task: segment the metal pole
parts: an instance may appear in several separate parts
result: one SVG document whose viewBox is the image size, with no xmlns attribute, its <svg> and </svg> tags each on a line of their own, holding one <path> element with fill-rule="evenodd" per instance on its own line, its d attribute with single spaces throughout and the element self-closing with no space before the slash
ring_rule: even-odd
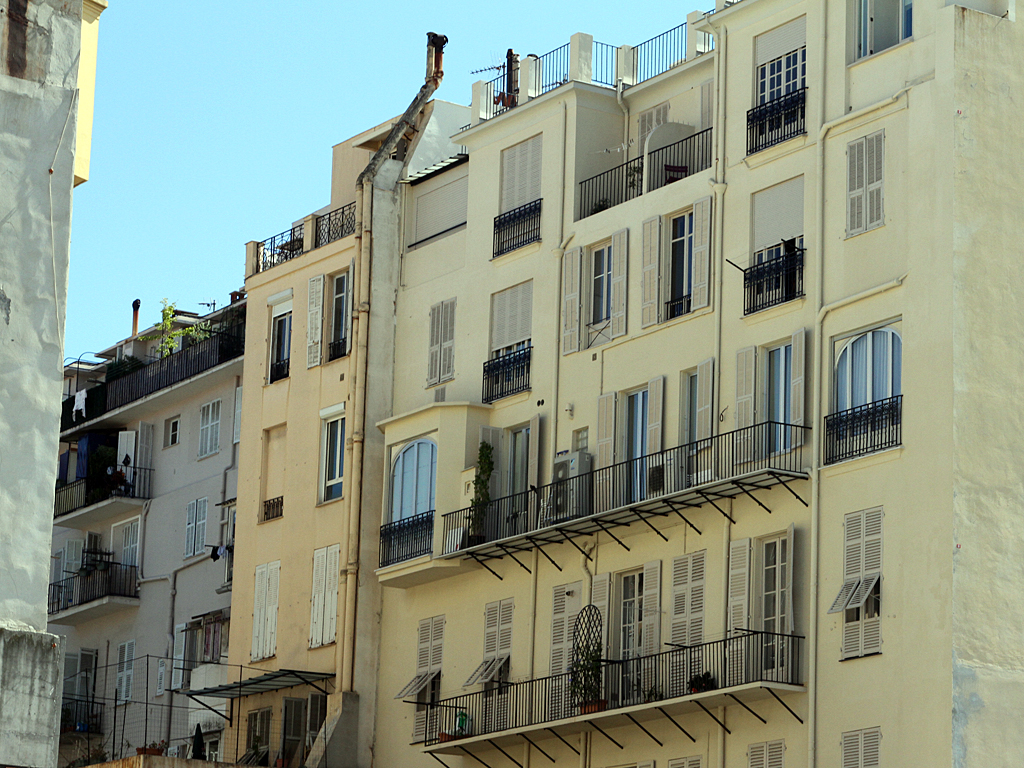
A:
<svg viewBox="0 0 1024 768">
<path fill-rule="evenodd" d="M 235 762 L 238 762 L 238 755 L 239 739 L 241 724 L 241 699 L 242 677 L 243 670 L 242 665 L 239 665 L 239 697 L 237 697 L 239 704 L 237 716 L 233 718 L 235 720 L 236 740 Z"/>
<path fill-rule="evenodd" d="M 149 692 L 149 662 L 150 656 L 148 653 L 145 658 L 146 660 L 145 666 L 146 672 L 146 692 L 144 716 L 144 745 L 149 745 L 148 732 L 148 710 L 150 701 Z"/>
<path fill-rule="evenodd" d="M 111 758 L 113 758 L 114 747 L 116 743 L 116 730 L 117 710 L 118 690 L 119 686 L 116 682 L 114 694 L 113 733 L 113 741 L 111 745 Z"/>
</svg>

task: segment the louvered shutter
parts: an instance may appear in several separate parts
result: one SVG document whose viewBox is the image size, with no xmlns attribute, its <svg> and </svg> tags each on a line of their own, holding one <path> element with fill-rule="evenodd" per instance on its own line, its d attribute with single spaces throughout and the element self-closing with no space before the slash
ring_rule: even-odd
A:
<svg viewBox="0 0 1024 768">
<path fill-rule="evenodd" d="M 783 740 L 767 742 L 766 747 L 766 764 L 767 768 L 784 768 L 784 759 L 785 745 Z"/>
<path fill-rule="evenodd" d="M 647 452 L 651 454 L 660 452 L 663 447 L 663 412 L 664 390 L 664 376 L 659 376 L 649 380 L 647 389 L 648 395 Z"/>
<path fill-rule="evenodd" d="M 500 611 L 500 600 L 486 604 L 485 611 L 484 654 L 484 659 L 493 659 L 497 655 Z"/>
<path fill-rule="evenodd" d="M 714 80 L 708 80 L 701 84 L 701 130 L 709 128 L 713 125 L 714 117 Z"/>
<path fill-rule="evenodd" d="M 64 568 L 71 573 L 76 573 L 82 568 L 83 560 L 84 540 L 78 539 L 73 539 L 66 542 L 64 549 L 65 554 L 64 559 Z"/>
<path fill-rule="evenodd" d="M 265 622 L 267 583 L 267 563 L 256 566 L 255 573 L 255 580 L 253 608 L 251 660 L 258 660 L 263 658 L 263 642 Z"/>
<path fill-rule="evenodd" d="M 866 189 L 865 166 L 865 139 L 862 138 L 848 144 L 847 149 L 848 172 L 847 207 L 847 237 L 857 234 L 865 230 L 865 215 Z"/>
<path fill-rule="evenodd" d="M 691 554 L 690 559 L 690 571 L 687 606 L 688 610 L 688 623 L 686 644 L 693 646 L 702 644 L 704 640 L 705 605 L 706 565 L 706 551 L 702 550 Z"/>
<path fill-rule="evenodd" d="M 563 254 L 561 267 L 562 275 L 562 354 L 565 355 L 580 350 L 580 323 L 581 319 L 580 290 L 580 265 L 582 248 L 572 248 Z"/>
<path fill-rule="evenodd" d="M 697 371 L 697 381 L 696 436 L 698 440 L 709 439 L 712 435 L 714 415 L 713 410 L 713 378 L 714 358 L 710 358 L 699 364 Z"/>
<path fill-rule="evenodd" d="M 499 619 L 497 653 L 499 657 L 507 657 L 511 654 L 513 625 L 514 603 L 514 598 L 507 598 L 500 601 L 499 612 Z"/>
<path fill-rule="evenodd" d="M 767 768 L 767 746 L 764 742 L 748 745 L 748 768 Z"/>
<path fill-rule="evenodd" d="M 275 561 L 268 564 L 267 571 L 267 593 L 265 614 L 264 651 L 264 659 L 276 655 L 276 638 L 279 594 L 280 572 L 280 561 Z"/>
<path fill-rule="evenodd" d="M 428 192 L 417 194 L 415 202 L 415 242 L 421 242 L 466 222 L 468 203 L 468 175 Z"/>
<path fill-rule="evenodd" d="M 190 501 L 187 505 L 186 521 L 185 544 L 185 557 L 195 554 L 195 529 L 196 521 L 197 501 Z"/>
<path fill-rule="evenodd" d="M 312 586 L 310 624 L 309 647 L 314 648 L 320 647 L 323 643 L 324 593 L 326 570 L 326 548 L 314 550 L 313 557 Z"/>
<path fill-rule="evenodd" d="M 703 768 L 703 755 L 695 755 L 681 758 L 672 759 L 668 761 L 667 768 Z"/>
<path fill-rule="evenodd" d="M 496 427 L 482 426 L 480 429 L 480 442 L 489 444 L 492 448 L 493 470 L 490 480 L 490 490 L 491 498 L 498 498 L 500 494 L 501 462 L 501 450 L 502 430 Z"/>
<path fill-rule="evenodd" d="M 861 745 L 861 751 L 862 759 L 861 768 L 879 768 L 880 764 L 880 749 L 881 733 L 879 727 L 862 730 Z"/>
<path fill-rule="evenodd" d="M 865 229 L 871 229 L 884 224 L 883 195 L 884 160 L 884 132 L 878 132 L 865 138 L 865 198 L 866 206 Z"/>
<path fill-rule="evenodd" d="M 443 660 L 443 644 L 445 617 L 443 615 L 433 617 L 432 621 L 431 630 L 430 661 L 430 671 L 436 674 L 441 672 Z"/>
<path fill-rule="evenodd" d="M 234 414 L 233 433 L 233 443 L 237 445 L 240 441 L 241 427 L 242 403 L 242 386 L 237 386 L 235 389 Z"/>
<path fill-rule="evenodd" d="M 751 661 L 747 659 L 748 648 L 745 629 L 749 628 L 750 551 L 750 539 L 743 539 L 730 542 L 729 549 L 728 598 L 727 606 L 729 638 L 726 649 L 727 659 L 727 685 L 738 685 L 748 682 L 746 672 Z"/>
<path fill-rule="evenodd" d="M 542 135 L 538 135 L 525 142 L 527 147 L 526 164 L 522 177 L 526 179 L 521 197 L 520 206 L 541 198 L 542 182 Z"/>
<path fill-rule="evenodd" d="M 881 579 L 882 559 L 882 509 L 864 511 L 863 548 L 863 563 L 864 579 L 869 585 L 865 591 L 864 599 L 867 599 L 875 583 Z M 863 625 L 862 644 L 862 654 L 878 653 L 881 649 L 880 627 L 881 615 L 867 618 L 862 610 L 861 624 Z"/>
<path fill-rule="evenodd" d="M 861 761 L 861 739 L 862 733 L 858 731 L 842 733 L 842 759 L 841 768 L 863 768 Z"/>
<path fill-rule="evenodd" d="M 137 467 L 141 468 L 152 469 L 154 465 L 153 460 L 154 424 L 140 421 L 138 435 L 138 444 Z M 135 472 L 132 480 L 135 485 L 135 494 L 137 498 L 148 498 L 151 494 L 151 472 Z"/>
<path fill-rule="evenodd" d="M 755 379 L 756 351 L 755 347 L 748 347 L 737 352 L 736 375 L 736 430 L 742 430 L 755 424 Z M 753 459 L 753 448 L 752 429 L 737 433 L 735 437 L 735 463 L 744 463 Z"/>
<path fill-rule="evenodd" d="M 791 423 L 796 427 L 802 427 L 805 423 L 806 400 L 805 391 L 806 350 L 805 346 L 806 332 L 802 327 L 791 336 L 791 366 L 790 397 Z M 805 431 L 801 428 L 793 428 L 791 437 L 793 446 L 802 445 Z"/>
<path fill-rule="evenodd" d="M 786 603 L 785 607 L 786 617 L 786 625 L 783 631 L 788 634 L 795 634 L 794 598 L 793 600 L 794 585 L 793 576 L 796 551 L 795 546 L 795 526 L 791 522 L 787 531 L 787 555 L 785 567 L 786 589 Z"/>
<path fill-rule="evenodd" d="M 566 645 L 567 633 L 566 621 L 567 597 L 566 592 L 572 585 L 558 585 L 553 588 L 553 600 L 551 628 L 551 642 L 549 675 L 553 676 L 562 675 L 565 671 L 567 662 L 566 657 L 569 650 Z"/>
<path fill-rule="evenodd" d="M 430 660 L 432 619 L 428 618 L 420 621 L 418 626 L 417 639 L 417 665 L 416 670 L 418 675 L 430 672 Z"/>
<path fill-rule="evenodd" d="M 712 227 L 712 198 L 708 196 L 695 201 L 693 209 L 694 230 L 693 239 L 693 277 L 691 289 L 691 309 L 695 310 L 709 306 L 710 301 L 711 251 Z"/>
<path fill-rule="evenodd" d="M 323 629 L 323 643 L 327 644 L 336 641 L 337 610 L 340 567 L 340 544 L 336 544 L 327 548 L 326 563 L 326 573 Z"/>
<path fill-rule="evenodd" d="M 643 620 L 641 644 L 641 653 L 645 656 L 653 656 L 661 651 L 661 560 L 656 560 L 644 564 L 643 569 L 644 580 L 643 597 Z"/>
<path fill-rule="evenodd" d="M 593 577 L 591 595 L 591 604 L 599 610 L 601 616 L 602 638 L 601 636 L 603 658 L 608 656 L 610 645 L 609 639 L 610 633 L 610 617 L 611 577 L 610 573 L 597 574 Z M 575 623 L 575 615 L 573 615 L 570 630 L 570 641 L 572 628 Z"/>
<path fill-rule="evenodd" d="M 690 590 L 691 561 L 692 555 L 687 554 L 675 557 L 672 561 L 672 606 L 670 636 L 670 643 L 677 645 L 687 645 L 689 636 Z"/>
<path fill-rule="evenodd" d="M 124 682 L 123 697 L 123 701 L 131 701 L 133 696 L 134 659 L 135 645 L 135 639 L 125 642 Z"/>
<path fill-rule="evenodd" d="M 527 481 L 529 488 L 540 488 L 540 457 L 541 435 L 541 415 L 535 414 L 530 421 L 529 429 L 528 452 Z"/>
<path fill-rule="evenodd" d="M 595 513 L 615 507 L 613 473 L 609 471 L 599 471 L 614 464 L 616 408 L 617 393 L 613 392 L 599 397 L 598 404 L 595 472 L 594 479 L 594 501 Z"/>
<path fill-rule="evenodd" d="M 308 282 L 307 348 L 307 369 L 318 366 L 321 360 L 322 322 L 324 290 L 324 275 L 317 275 L 310 278 Z"/>
<path fill-rule="evenodd" d="M 185 623 L 176 624 L 174 631 L 172 662 L 172 675 L 171 690 L 178 690 L 182 688 L 183 681 L 185 650 Z"/>
<path fill-rule="evenodd" d="M 647 761 L 643 761 L 636 763 L 636 768 L 655 768 L 655 763 L 652 759 Z"/>
<path fill-rule="evenodd" d="M 412 738 L 412 743 L 419 743 L 424 741 L 426 736 L 426 727 L 427 709 L 417 709 L 414 713 L 414 724 Z"/>
<path fill-rule="evenodd" d="M 611 321 L 610 338 L 614 339 L 625 335 L 627 326 L 627 284 L 628 262 L 628 230 L 622 229 L 612 235 L 611 248 L 611 279 L 610 283 L 611 299 Z"/>
<path fill-rule="evenodd" d="M 844 536 L 844 575 L 848 581 L 855 581 L 854 590 L 858 589 L 863 577 L 863 537 L 864 523 L 862 511 L 845 515 Z M 852 621 L 846 621 L 844 615 L 843 630 L 842 653 L 843 659 L 861 655 L 861 629 L 860 622 Z"/>
<path fill-rule="evenodd" d="M 523 145 L 518 144 L 501 151 L 501 212 L 503 213 L 518 207 L 518 185 L 517 180 L 519 169 L 519 155 Z"/>
<path fill-rule="evenodd" d="M 491 297 L 491 312 L 490 347 L 492 352 L 496 351 L 508 346 L 508 326 L 509 316 L 508 307 L 510 295 L 507 290 L 495 293 Z"/>
<path fill-rule="evenodd" d="M 346 284 L 345 309 L 345 316 L 344 320 L 345 326 L 346 354 L 351 352 L 353 342 L 352 329 L 353 300 L 355 268 L 355 260 L 351 259 Z"/>
<path fill-rule="evenodd" d="M 657 324 L 660 319 L 660 252 L 661 236 L 660 227 L 661 221 L 660 217 L 653 217 L 643 222 L 642 229 L 642 287 L 641 324 L 642 328 Z"/>
<path fill-rule="evenodd" d="M 438 384 L 440 375 L 440 356 L 442 332 L 442 324 L 443 304 L 436 304 L 430 308 L 429 328 L 428 363 L 427 385 Z"/>
<path fill-rule="evenodd" d="M 160 658 L 157 662 L 156 685 L 157 685 L 156 694 L 157 696 L 165 694 L 166 684 L 166 660 Z"/>
<path fill-rule="evenodd" d="M 115 693 L 115 702 L 125 701 L 124 684 L 125 671 L 126 643 L 122 643 L 118 645 L 117 652 L 116 680 Z"/>
<path fill-rule="evenodd" d="M 443 302 L 442 308 L 440 352 L 440 368 L 439 381 L 446 381 L 454 378 L 454 354 L 456 299 L 452 298 Z"/>
<path fill-rule="evenodd" d="M 195 554 L 201 554 L 205 551 L 206 531 L 208 512 L 208 498 L 203 498 L 196 501 L 195 546 Z"/>
</svg>

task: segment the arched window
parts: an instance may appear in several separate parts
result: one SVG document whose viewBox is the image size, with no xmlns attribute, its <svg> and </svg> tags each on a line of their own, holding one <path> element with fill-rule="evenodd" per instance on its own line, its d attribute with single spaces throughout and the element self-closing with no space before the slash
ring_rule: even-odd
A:
<svg viewBox="0 0 1024 768">
<path fill-rule="evenodd" d="M 430 440 L 418 440 L 403 448 L 395 461 L 392 476 L 392 489 L 391 518 L 392 522 L 434 510 L 437 454 L 437 446 Z"/>
<path fill-rule="evenodd" d="M 839 355 L 836 365 L 836 411 L 840 412 L 862 405 L 886 399 L 901 394 L 901 374 L 902 342 L 898 333 L 890 329 L 879 329 L 861 335 L 848 342 Z"/>
</svg>

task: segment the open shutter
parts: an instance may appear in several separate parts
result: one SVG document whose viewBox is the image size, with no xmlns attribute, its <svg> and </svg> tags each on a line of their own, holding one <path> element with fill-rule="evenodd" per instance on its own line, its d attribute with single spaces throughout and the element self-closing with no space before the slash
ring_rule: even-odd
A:
<svg viewBox="0 0 1024 768">
<path fill-rule="evenodd" d="M 854 731 L 842 734 L 842 757 L 841 768 L 863 768 L 861 761 L 861 743 L 862 731 Z"/>
<path fill-rule="evenodd" d="M 690 559 L 690 573 L 688 591 L 688 619 L 687 638 L 684 643 L 692 646 L 702 644 L 704 640 L 705 605 L 706 565 L 706 549 L 691 554 Z"/>
<path fill-rule="evenodd" d="M 787 535 L 787 555 L 785 567 L 785 575 L 786 603 L 785 607 L 786 619 L 786 624 L 783 631 L 788 634 L 795 634 L 794 600 L 793 596 L 794 586 L 793 576 L 794 570 L 794 564 L 796 552 L 795 547 L 795 526 L 791 523 L 788 528 Z"/>
<path fill-rule="evenodd" d="M 116 464 L 120 467 L 129 466 L 133 467 L 136 466 L 136 437 L 137 433 L 134 431 L 122 431 L 118 433 L 118 444 Z"/>
<path fill-rule="evenodd" d="M 748 768 L 767 768 L 767 744 L 762 742 L 748 745 Z"/>
<path fill-rule="evenodd" d="M 499 619 L 497 652 L 497 656 L 506 658 L 511 655 L 514 605 L 514 598 L 507 598 L 500 601 L 499 610 Z"/>
<path fill-rule="evenodd" d="M 602 657 L 607 658 L 609 651 L 609 630 L 610 614 L 609 607 L 611 591 L 611 573 L 595 574 L 592 581 L 591 604 L 600 611 L 602 622 Z M 575 614 L 572 618 L 575 625 Z M 570 626 L 570 634 L 573 627 Z"/>
<path fill-rule="evenodd" d="M 562 354 L 565 355 L 580 350 L 580 323 L 581 319 L 580 290 L 580 267 L 582 248 L 572 248 L 564 253 L 562 259 Z"/>
<path fill-rule="evenodd" d="M 805 395 L 805 385 L 806 353 L 805 345 L 806 331 L 802 327 L 791 336 L 791 368 L 790 397 L 791 423 L 796 427 L 802 427 L 805 423 L 806 400 Z M 793 447 L 803 444 L 804 430 L 800 428 L 793 428 L 791 437 Z"/>
<path fill-rule="evenodd" d="M 614 463 L 615 425 L 617 392 L 612 392 L 599 397 L 598 404 L 597 437 L 597 449 L 596 464 L 598 469 L 609 466 Z"/>
<path fill-rule="evenodd" d="M 197 501 L 192 501 L 187 504 L 185 543 L 185 557 L 195 554 L 195 527 L 196 521 Z"/>
<path fill-rule="evenodd" d="M 313 564 L 309 648 L 319 648 L 323 643 L 324 593 L 326 570 L 326 547 L 313 551 Z"/>
<path fill-rule="evenodd" d="M 711 197 L 707 196 L 696 201 L 693 208 L 694 222 L 693 247 L 693 278 L 691 290 L 691 309 L 695 310 L 709 306 L 710 300 L 709 286 L 711 271 L 711 228 L 712 206 Z"/>
<path fill-rule="evenodd" d="M 649 454 L 659 453 L 663 447 L 663 411 L 664 389 L 664 376 L 658 376 L 648 381 L 648 413 L 647 436 L 647 449 Z"/>
<path fill-rule="evenodd" d="M 264 657 L 263 649 L 264 645 L 263 641 L 265 624 L 267 585 L 267 563 L 256 566 L 255 573 L 255 580 L 253 608 L 251 660 L 258 660 Z"/>
<path fill-rule="evenodd" d="M 451 380 L 454 376 L 454 351 L 456 299 L 445 300 L 442 305 L 440 352 L 440 381 Z"/>
<path fill-rule="evenodd" d="M 420 621 L 418 626 L 417 637 L 417 665 L 416 670 L 418 675 L 427 674 L 430 669 L 430 657 L 431 639 L 432 619 L 428 618 Z"/>
<path fill-rule="evenodd" d="M 660 297 L 660 250 L 661 236 L 660 227 L 661 221 L 660 217 L 653 217 L 643 222 L 642 229 L 642 290 L 641 327 L 645 328 L 658 323 L 660 319 L 659 312 L 661 304 Z"/>
<path fill-rule="evenodd" d="M 506 212 L 520 205 L 518 201 L 518 187 L 517 178 L 519 174 L 519 154 L 523 147 L 522 143 L 502 150 L 501 157 L 501 212 Z"/>
<path fill-rule="evenodd" d="M 324 596 L 323 644 L 333 643 L 336 639 L 337 611 L 340 568 L 340 544 L 336 544 L 327 548 L 326 561 L 326 575 Z"/>
<path fill-rule="evenodd" d="M 237 386 L 235 389 L 234 412 L 233 435 L 233 443 L 240 443 L 242 406 L 242 386 Z"/>
<path fill-rule="evenodd" d="M 322 320 L 323 309 L 324 275 L 317 275 L 310 278 L 308 284 L 307 349 L 307 368 L 311 368 L 319 365 L 321 360 Z"/>
<path fill-rule="evenodd" d="M 195 501 L 196 507 L 195 540 L 195 554 L 201 554 L 205 551 L 206 533 L 206 528 L 208 513 L 208 498 L 203 498 Z"/>
<path fill-rule="evenodd" d="M 752 661 L 748 656 L 747 632 L 743 631 L 749 627 L 750 544 L 750 539 L 742 539 L 730 542 L 729 551 L 728 593 L 727 612 L 729 638 L 726 649 L 726 686 L 739 685 L 748 682 L 746 672 Z"/>
<path fill-rule="evenodd" d="M 78 539 L 66 541 L 64 549 L 65 554 L 64 559 L 64 568 L 71 573 L 76 573 L 82 568 L 83 560 L 84 540 Z"/>
<path fill-rule="evenodd" d="M 281 565 L 280 561 L 275 561 L 268 564 L 267 571 L 267 591 L 265 621 L 266 629 L 264 635 L 264 659 L 276 655 L 276 638 L 279 592 L 280 570 Z"/>
<path fill-rule="evenodd" d="M 154 425 L 150 423 L 140 422 L 139 426 L 138 439 L 137 467 L 149 469 L 153 468 L 153 457 Z M 132 480 L 135 485 L 135 494 L 137 498 L 149 498 L 151 491 L 151 472 L 136 472 Z"/>
<path fill-rule="evenodd" d="M 866 206 L 865 229 L 871 229 L 884 224 L 883 196 L 884 156 L 884 132 L 880 131 L 865 138 L 865 197 Z"/>
<path fill-rule="evenodd" d="M 484 653 L 484 659 L 492 659 L 497 655 L 500 612 L 500 602 L 496 601 L 486 605 L 485 610 Z"/>
<path fill-rule="evenodd" d="M 442 326 L 443 304 L 436 304 L 430 308 L 429 331 L 428 367 L 427 385 L 437 384 L 440 379 L 440 358 L 442 334 Z"/>
<path fill-rule="evenodd" d="M 122 643 L 118 645 L 117 652 L 116 680 L 115 695 L 115 703 L 125 700 L 124 684 L 125 670 L 126 643 Z"/>
<path fill-rule="evenodd" d="M 742 430 L 753 425 L 755 421 L 755 387 L 756 347 L 748 347 L 737 352 L 736 375 L 736 430 Z M 753 454 L 754 440 L 750 430 L 736 433 L 734 462 L 741 463 L 750 461 L 754 458 Z"/>
<path fill-rule="evenodd" d="M 540 488 L 540 457 L 541 435 L 541 418 L 539 414 L 535 414 L 530 420 L 529 431 L 527 480 L 529 488 Z"/>
<path fill-rule="evenodd" d="M 862 760 L 860 768 L 879 768 L 880 764 L 880 746 L 881 734 L 879 726 L 862 731 L 861 744 L 861 750 Z"/>
<path fill-rule="evenodd" d="M 656 560 L 644 564 L 643 569 L 644 580 L 643 597 L 643 622 L 641 644 L 641 651 L 644 656 L 653 656 L 661 651 L 661 560 Z"/>
<path fill-rule="evenodd" d="M 498 498 L 500 494 L 501 463 L 500 450 L 501 446 L 502 432 L 500 428 L 494 427 L 482 426 L 480 429 L 480 442 L 489 444 L 492 448 L 493 470 L 490 481 L 490 490 L 491 498 Z"/>
<path fill-rule="evenodd" d="M 714 358 L 710 358 L 699 364 L 697 371 L 697 381 L 696 436 L 698 440 L 710 439 L 713 429 L 713 376 Z"/>
<path fill-rule="evenodd" d="M 164 695 L 166 688 L 166 660 L 162 659 L 158 659 L 157 663 L 156 682 L 156 695 Z"/>
<path fill-rule="evenodd" d="M 847 150 L 848 170 L 847 215 L 847 237 L 865 231 L 865 200 L 866 194 L 865 163 L 865 139 L 862 138 L 848 144 Z"/>
<path fill-rule="evenodd" d="M 567 615 L 567 592 L 573 585 L 558 585 L 553 588 L 553 601 L 551 627 L 551 643 L 549 676 L 556 676 L 564 673 L 567 665 L 567 656 L 569 649 L 566 644 L 568 634 L 566 625 Z"/>
<path fill-rule="evenodd" d="M 351 259 L 345 289 L 346 293 L 345 298 L 345 315 L 344 319 L 345 329 L 346 349 L 346 354 L 350 353 L 353 343 L 352 330 L 353 298 L 355 267 L 355 260 Z"/>
<path fill-rule="evenodd" d="M 185 623 L 176 624 L 174 631 L 172 662 L 172 675 L 171 690 L 177 690 L 181 689 L 183 681 L 185 650 Z"/>
<path fill-rule="evenodd" d="M 625 335 L 627 326 L 627 283 L 628 261 L 628 229 L 622 229 L 612 234 L 611 247 L 612 252 L 611 261 L 611 319 L 610 338 L 614 339 Z"/>
<path fill-rule="evenodd" d="M 708 80 L 701 84 L 701 129 L 703 130 L 712 126 L 714 121 L 714 80 Z"/>
<path fill-rule="evenodd" d="M 864 511 L 863 548 L 863 560 L 864 582 L 868 584 L 865 591 L 864 600 L 868 598 L 875 583 L 881 579 L 882 559 L 882 509 Z M 863 629 L 861 650 L 864 655 L 881 652 L 880 622 L 881 616 L 867 617 L 862 609 L 862 621 Z"/>
<path fill-rule="evenodd" d="M 443 661 L 443 639 L 444 633 L 445 617 L 443 615 L 433 617 L 431 627 L 430 662 L 430 672 L 437 673 L 441 672 Z"/>
<path fill-rule="evenodd" d="M 845 515 L 844 536 L 844 574 L 845 580 L 854 582 L 854 592 L 863 578 L 863 546 L 864 516 L 862 512 Z M 852 621 L 846 621 L 844 615 L 843 628 L 842 653 L 843 659 L 861 655 L 861 629 L 860 622 Z"/>
</svg>

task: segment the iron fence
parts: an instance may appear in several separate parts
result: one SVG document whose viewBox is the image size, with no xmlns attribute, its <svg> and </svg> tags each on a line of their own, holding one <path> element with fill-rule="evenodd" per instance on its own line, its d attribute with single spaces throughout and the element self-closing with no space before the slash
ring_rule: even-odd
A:
<svg viewBox="0 0 1024 768">
<path fill-rule="evenodd" d="M 485 89 L 485 94 L 489 94 L 485 100 L 483 119 L 491 119 L 517 106 L 519 94 L 519 68 L 510 68 L 505 64 L 497 66 L 498 76 L 487 82 Z"/>
<path fill-rule="evenodd" d="M 806 133 L 806 87 L 786 94 L 749 110 L 747 117 L 747 153 L 752 154 L 787 140 Z"/>
<path fill-rule="evenodd" d="M 803 450 L 805 427 L 777 422 L 765 422 L 615 464 L 524 492 L 491 500 L 486 504 L 473 505 L 444 515 L 442 532 L 443 554 L 449 555 L 471 547 L 525 534 L 555 525 L 670 496 L 692 488 L 759 472 L 778 472 L 799 473 L 804 471 Z"/>
<path fill-rule="evenodd" d="M 344 356 L 347 354 L 347 338 L 343 337 L 342 338 L 330 341 L 328 347 L 328 362 L 329 362 Z"/>
<path fill-rule="evenodd" d="M 592 83 L 612 87 L 616 86 L 616 61 L 617 47 L 608 44 L 594 41 L 592 45 Z"/>
<path fill-rule="evenodd" d="M 290 369 L 290 357 L 270 363 L 269 384 L 289 377 Z"/>
<path fill-rule="evenodd" d="M 746 315 L 804 296 L 803 279 L 804 249 L 797 249 L 790 252 L 744 269 L 744 314 Z"/>
<path fill-rule="evenodd" d="M 667 320 L 682 316 L 690 313 L 692 302 L 692 294 L 686 294 L 678 298 L 672 299 L 666 302 L 665 312 L 665 316 Z"/>
<path fill-rule="evenodd" d="M 541 239 L 540 231 L 542 199 L 539 199 L 499 215 L 494 219 L 493 256 L 497 257 L 537 241 Z"/>
<path fill-rule="evenodd" d="M 498 356 L 485 362 L 483 366 L 483 385 L 482 402 L 491 403 L 499 399 L 530 389 L 530 374 L 532 351 L 532 345 L 524 348 Z"/>
<path fill-rule="evenodd" d="M 93 387 L 85 390 L 84 415 L 81 409 L 75 410 L 76 395 L 71 395 L 62 402 L 61 423 L 61 432 L 66 431 L 77 425 L 99 417 L 106 413 L 106 383 L 100 383 Z"/>
<path fill-rule="evenodd" d="M 569 82 L 570 56 L 570 44 L 567 43 L 539 57 L 537 63 L 539 70 L 540 85 L 538 92 L 542 94 Z"/>
<path fill-rule="evenodd" d="M 434 510 L 426 512 L 404 519 L 385 524 L 380 528 L 380 545 L 379 562 L 381 568 L 432 553 Z"/>
<path fill-rule="evenodd" d="M 101 730 L 103 718 L 103 702 L 90 701 L 89 699 L 64 696 L 62 699 L 60 719 L 60 734 L 73 733 L 80 734 L 97 733 Z"/>
<path fill-rule="evenodd" d="M 652 191 L 711 167 L 713 157 L 712 136 L 712 128 L 707 128 L 682 140 L 650 152 L 648 156 L 648 190 Z"/>
<path fill-rule="evenodd" d="M 304 249 L 304 225 L 300 224 L 261 242 L 257 243 L 256 271 L 261 272 L 283 263 L 301 254 Z"/>
<path fill-rule="evenodd" d="M 355 233 L 355 201 L 321 216 L 315 218 L 315 247 L 320 247 Z"/>
<path fill-rule="evenodd" d="M 579 220 L 625 202 L 641 195 L 643 191 L 643 157 L 637 157 L 602 173 L 580 182 Z"/>
<path fill-rule="evenodd" d="M 650 39 L 634 47 L 634 83 L 638 84 L 663 73 L 673 67 L 684 62 L 686 53 L 686 24 L 684 23 Z"/>
<path fill-rule="evenodd" d="M 891 397 L 825 416 L 824 463 L 831 464 L 902 445 L 902 394 Z"/>
<path fill-rule="evenodd" d="M 48 614 L 52 615 L 109 596 L 138 597 L 137 567 L 133 565 L 99 561 L 71 576 L 49 584 Z"/>
<path fill-rule="evenodd" d="M 512 683 L 504 681 L 486 689 L 428 703 L 426 746 L 506 730 L 525 729 L 565 718 L 646 704 L 654 706 L 663 701 L 714 691 L 725 691 L 754 682 L 803 685 L 803 636 L 738 629 L 736 636 L 692 646 L 681 646 L 653 655 L 621 660 L 598 660 L 590 663 L 578 662 L 563 674 Z"/>
<path fill-rule="evenodd" d="M 68 484 L 57 488 L 55 492 L 54 517 L 58 518 L 90 505 L 116 497 L 144 499 L 151 498 L 153 469 L 133 466 L 117 465 L 108 467 L 103 473 L 76 480 Z"/>
<path fill-rule="evenodd" d="M 283 507 L 284 497 L 281 496 L 263 501 L 262 516 L 262 520 L 265 521 L 276 519 L 283 516 Z"/>
</svg>

